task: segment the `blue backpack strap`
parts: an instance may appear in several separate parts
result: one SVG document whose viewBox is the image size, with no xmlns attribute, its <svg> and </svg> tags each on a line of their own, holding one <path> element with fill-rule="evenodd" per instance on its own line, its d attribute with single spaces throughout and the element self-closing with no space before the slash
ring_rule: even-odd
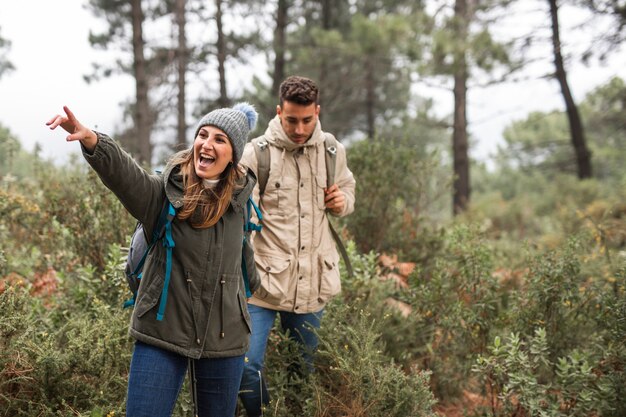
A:
<svg viewBox="0 0 626 417">
<path fill-rule="evenodd" d="M 253 200 L 251 196 L 247 199 L 246 210 L 246 220 L 244 226 L 244 231 L 248 232 L 253 231 L 257 231 L 257 232 L 261 231 L 262 227 L 261 222 L 263 218 L 260 210 L 256 204 Z M 251 221 L 251 214 L 252 210 L 254 210 L 258 219 L 259 223 L 260 224 L 256 224 Z"/>
<path fill-rule="evenodd" d="M 167 299 L 172 266 L 172 254 L 175 244 L 172 235 L 172 221 L 176 213 L 174 208 L 168 200 L 167 221 L 165 225 L 165 235 L 163 241 L 163 245 L 166 249 L 166 267 L 164 283 L 157 315 L 157 320 L 162 321 L 164 316 Z"/>
<path fill-rule="evenodd" d="M 252 231 L 260 232 L 262 228 L 261 222 L 262 220 L 262 215 L 258 207 L 254 202 L 251 196 L 248 199 L 246 206 L 244 220 L 244 233 L 243 238 L 242 261 L 241 265 L 242 267 L 242 272 L 246 296 L 248 298 L 252 296 L 247 269 L 245 255 L 245 248 L 247 241 L 247 235 Z M 259 224 L 256 224 L 251 221 L 251 211 L 254 210 L 258 218 Z"/>
<path fill-rule="evenodd" d="M 140 281 L 142 277 L 142 269 L 149 253 L 158 240 L 164 236 L 166 224 L 172 220 L 174 216 L 170 216 L 169 211 L 170 202 L 166 199 L 161 210 L 159 217 L 153 231 L 152 236 L 141 258 L 132 272 L 132 275 L 135 276 L 138 281 Z M 123 307 L 124 308 L 134 307 L 137 296 L 137 290 L 133 290 L 132 298 L 124 302 Z M 141 233 L 145 233 L 145 230 L 139 222 L 137 228 L 142 228 Z M 138 233 L 137 229 L 134 233 Z"/>
<path fill-rule="evenodd" d="M 246 298 L 250 298 L 252 295 L 252 293 L 250 289 L 249 279 L 248 277 L 246 264 L 245 259 L 242 259 L 242 271 L 244 283 Z M 244 256 L 242 251 L 242 257 Z M 245 236 L 244 238 L 244 243 L 245 241 Z"/>
</svg>

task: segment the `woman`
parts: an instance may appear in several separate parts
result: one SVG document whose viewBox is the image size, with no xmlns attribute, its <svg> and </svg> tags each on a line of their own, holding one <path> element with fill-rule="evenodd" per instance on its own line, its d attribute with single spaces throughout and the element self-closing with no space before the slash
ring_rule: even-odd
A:
<svg viewBox="0 0 626 417">
<path fill-rule="evenodd" d="M 171 416 L 189 363 L 196 380 L 198 416 L 234 416 L 238 390 L 251 331 L 242 277 L 242 248 L 245 204 L 256 182 L 239 164 L 248 135 L 256 124 L 257 114 L 246 102 L 230 108 L 214 110 L 203 117 L 196 127 L 193 147 L 174 155 L 161 175 L 152 175 L 144 170 L 108 136 L 93 131 L 82 125 L 68 108 L 64 107 L 65 116 L 57 115 L 46 123 L 52 130 L 60 126 L 69 133 L 68 141 L 79 141 L 85 158 L 108 188 L 115 194 L 130 213 L 143 224 L 149 237 L 167 198 L 177 211 L 172 224 L 173 247 L 171 276 L 163 317 L 156 318 L 164 282 L 166 249 L 162 244 L 153 245 L 145 263 L 129 331 L 135 340 L 128 385 L 127 416 Z M 247 267 L 252 292 L 259 286 L 254 267 Z M 246 259 L 246 265 L 254 265 L 254 259 Z"/>
</svg>

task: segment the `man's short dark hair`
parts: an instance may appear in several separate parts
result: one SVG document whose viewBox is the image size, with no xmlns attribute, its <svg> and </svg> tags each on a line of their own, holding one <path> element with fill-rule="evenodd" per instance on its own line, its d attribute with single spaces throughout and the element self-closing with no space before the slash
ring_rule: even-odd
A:
<svg viewBox="0 0 626 417">
<path fill-rule="evenodd" d="M 281 83 L 279 90 L 280 105 L 282 106 L 285 100 L 291 102 L 301 105 L 309 105 L 312 103 L 318 104 L 319 98 L 319 91 L 315 82 L 308 78 L 299 76 L 290 76 Z"/>
</svg>

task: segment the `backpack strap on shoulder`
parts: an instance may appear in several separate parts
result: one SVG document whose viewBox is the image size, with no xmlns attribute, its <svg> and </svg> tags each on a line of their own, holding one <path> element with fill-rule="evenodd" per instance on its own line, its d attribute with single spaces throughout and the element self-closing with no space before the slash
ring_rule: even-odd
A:
<svg viewBox="0 0 626 417">
<path fill-rule="evenodd" d="M 333 185 L 335 181 L 336 155 L 337 157 L 337 142 L 333 135 L 329 133 L 325 133 L 324 144 L 325 142 L 325 157 L 327 176 L 327 188 Z"/>
<path fill-rule="evenodd" d="M 172 235 L 172 221 L 176 214 L 176 212 L 172 204 L 168 201 L 167 220 L 165 226 L 165 235 L 163 241 L 163 245 L 166 249 L 166 268 L 163 288 L 160 301 L 159 308 L 157 314 L 157 321 L 162 321 L 164 316 L 167 299 L 172 267 L 172 254 L 175 244 Z"/>
<path fill-rule="evenodd" d="M 247 235 L 252 231 L 260 232 L 262 229 L 261 220 L 262 222 L 262 215 L 258 207 L 254 202 L 251 196 L 249 196 L 247 202 L 244 212 L 244 230 L 243 239 L 242 260 L 241 265 L 246 297 L 251 298 L 252 294 L 250 287 L 247 265 L 246 258 L 246 244 L 251 244 L 247 240 Z M 254 210 L 258 219 L 258 224 L 253 223 L 251 220 L 251 211 Z"/>
<path fill-rule="evenodd" d="M 337 140 L 331 133 L 325 133 L 324 141 L 325 151 L 325 156 L 327 179 L 327 187 L 332 186 L 335 182 L 336 161 L 337 153 Z M 340 238 L 329 217 L 328 221 L 331 234 L 342 257 L 349 277 L 353 277 L 353 270 L 350 259 Z"/>
<path fill-rule="evenodd" d="M 246 232 L 255 231 L 260 232 L 262 228 L 261 224 L 263 217 L 261 211 L 253 200 L 251 196 L 247 200 L 245 212 L 246 212 L 246 217 L 244 225 L 244 231 Z M 255 212 L 259 223 L 257 225 L 251 221 L 251 213 L 253 209 Z"/>
<path fill-rule="evenodd" d="M 172 222 L 175 215 L 175 209 L 173 215 L 170 211 L 170 207 L 173 208 L 167 197 L 164 201 L 161 211 L 152 231 L 152 236 L 148 238 L 146 229 L 138 221 L 131 240 L 126 268 L 126 273 L 129 286 L 132 293 L 132 298 L 124 302 L 123 308 L 126 308 L 134 306 L 137 296 L 139 285 L 142 275 L 143 267 L 149 253 L 158 240 L 164 237 L 167 224 Z M 143 250 L 142 256 L 138 259 L 133 255 L 135 246 L 139 249 Z"/>
<path fill-rule="evenodd" d="M 264 192 L 268 180 L 270 167 L 271 163 L 271 157 L 269 148 L 269 144 L 264 137 L 260 137 L 252 140 L 254 148 L 257 161 L 257 179 L 259 187 L 259 192 L 261 196 Z"/>
</svg>

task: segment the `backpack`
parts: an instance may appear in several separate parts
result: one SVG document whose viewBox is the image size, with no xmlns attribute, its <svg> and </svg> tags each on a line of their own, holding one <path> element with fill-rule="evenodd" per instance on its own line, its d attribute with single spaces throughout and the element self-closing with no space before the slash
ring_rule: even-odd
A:
<svg viewBox="0 0 626 417">
<path fill-rule="evenodd" d="M 176 210 L 166 197 L 149 244 L 143 224 L 138 221 L 132 236 L 126 263 L 125 272 L 129 288 L 133 297 L 124 303 L 124 308 L 134 306 L 142 275 L 143 266 L 149 252 L 156 243 L 161 240 L 166 248 L 166 268 L 165 279 L 158 311 L 157 316 L 157 321 L 162 321 L 164 314 L 172 265 L 172 252 L 175 245 L 171 232 L 171 224 L 176 214 Z"/>
<path fill-rule="evenodd" d="M 160 240 L 166 248 L 166 270 L 163 288 L 156 319 L 161 322 L 164 316 L 172 267 L 172 254 L 175 244 L 172 235 L 171 224 L 176 215 L 176 211 L 172 204 L 166 198 L 149 243 L 142 223 L 138 222 L 132 235 L 125 268 L 125 272 L 129 288 L 133 297 L 124 303 L 124 308 L 134 306 L 142 274 L 142 269 L 148 254 L 154 245 Z M 246 264 L 246 252 L 248 256 L 252 250 L 246 236 L 251 230 L 260 231 L 262 218 L 260 211 L 250 196 L 244 210 L 244 233 L 242 255 L 242 269 L 245 291 L 248 298 L 252 295 L 250 289 L 249 281 Z M 259 224 L 251 223 L 251 210 L 255 210 Z"/>
<path fill-rule="evenodd" d="M 257 161 L 257 176 L 260 195 L 263 195 L 268 180 L 271 163 L 271 156 L 268 149 L 269 144 L 262 136 L 251 141 L 254 148 Z M 327 174 L 327 187 L 333 186 L 335 180 L 336 161 L 337 149 L 337 141 L 333 135 L 326 133 L 324 138 L 325 154 L 325 162 Z M 333 238 L 342 256 L 349 277 L 353 277 L 353 269 L 347 252 L 338 234 L 329 219 L 328 224 Z"/>
</svg>

